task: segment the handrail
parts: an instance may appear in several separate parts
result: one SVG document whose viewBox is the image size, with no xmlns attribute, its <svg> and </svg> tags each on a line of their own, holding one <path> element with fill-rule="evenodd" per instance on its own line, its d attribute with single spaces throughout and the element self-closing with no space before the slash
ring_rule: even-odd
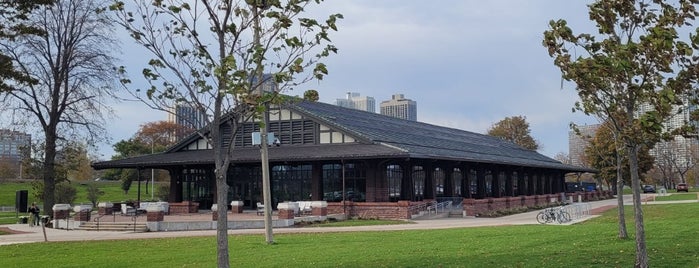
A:
<svg viewBox="0 0 699 268">
<path fill-rule="evenodd" d="M 425 211 L 430 214 L 433 212 L 436 214 L 442 212 L 446 212 L 452 209 L 453 202 L 451 201 L 440 202 L 434 201 L 427 202 L 414 205 L 409 207 L 409 212 L 413 215 L 419 214 L 421 211 Z"/>
</svg>

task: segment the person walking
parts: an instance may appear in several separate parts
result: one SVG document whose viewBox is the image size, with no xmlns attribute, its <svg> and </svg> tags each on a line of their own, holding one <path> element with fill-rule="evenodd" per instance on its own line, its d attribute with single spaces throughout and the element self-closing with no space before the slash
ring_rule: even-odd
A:
<svg viewBox="0 0 699 268">
<path fill-rule="evenodd" d="M 35 202 L 33 202 L 31 206 L 28 210 L 28 211 L 30 214 L 30 226 L 39 226 L 40 222 L 40 220 L 39 216 L 40 210 L 38 206 L 37 207 Z"/>
</svg>

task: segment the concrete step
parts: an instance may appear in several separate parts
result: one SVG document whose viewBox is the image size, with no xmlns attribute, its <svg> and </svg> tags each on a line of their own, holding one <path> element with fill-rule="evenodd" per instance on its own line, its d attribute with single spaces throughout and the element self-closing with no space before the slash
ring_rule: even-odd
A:
<svg viewBox="0 0 699 268">
<path fill-rule="evenodd" d="M 134 232 L 134 228 L 136 232 L 147 232 L 148 229 L 145 223 L 136 223 L 134 226 L 134 223 L 109 222 L 107 223 L 103 222 L 98 224 L 97 222 L 85 222 L 78 227 L 77 230 L 96 231 L 129 231 Z"/>
</svg>

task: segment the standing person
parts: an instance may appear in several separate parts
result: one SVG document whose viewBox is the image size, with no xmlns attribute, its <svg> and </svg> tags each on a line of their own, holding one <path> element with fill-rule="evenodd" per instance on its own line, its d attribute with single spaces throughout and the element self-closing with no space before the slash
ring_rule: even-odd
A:
<svg viewBox="0 0 699 268">
<path fill-rule="evenodd" d="M 39 207 L 37 207 L 35 202 L 34 201 L 28 211 L 30 214 L 30 226 L 35 226 L 33 225 L 39 226 L 40 222 L 39 215 L 40 211 Z"/>
</svg>

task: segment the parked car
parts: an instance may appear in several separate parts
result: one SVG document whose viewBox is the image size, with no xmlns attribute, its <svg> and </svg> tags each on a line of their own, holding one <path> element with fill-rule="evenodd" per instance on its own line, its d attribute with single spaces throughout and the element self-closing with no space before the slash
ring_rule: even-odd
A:
<svg viewBox="0 0 699 268">
<path fill-rule="evenodd" d="M 643 193 L 656 193 L 656 191 L 654 187 L 655 186 L 649 185 L 644 185 L 643 188 Z"/>
<path fill-rule="evenodd" d="M 677 184 L 676 188 L 677 192 L 682 192 L 680 191 L 688 192 L 688 185 L 685 183 L 680 183 L 678 184 Z"/>
</svg>

